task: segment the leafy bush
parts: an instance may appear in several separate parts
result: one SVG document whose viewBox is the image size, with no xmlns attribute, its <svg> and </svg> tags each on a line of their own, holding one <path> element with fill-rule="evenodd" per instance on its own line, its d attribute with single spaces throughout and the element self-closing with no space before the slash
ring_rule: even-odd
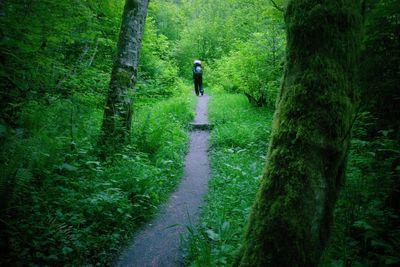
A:
<svg viewBox="0 0 400 267">
<path fill-rule="evenodd" d="M 400 146 L 387 137 L 391 131 L 381 131 L 381 135 L 371 139 L 367 135 L 366 127 L 375 121 L 369 112 L 363 112 L 357 122 L 354 130 L 355 136 L 352 141 L 352 148 L 349 158 L 346 183 L 340 195 L 335 208 L 333 229 L 331 239 L 322 261 L 321 266 L 397 266 L 400 262 L 398 254 L 400 241 L 400 230 L 395 226 L 400 224 L 399 207 L 396 203 L 396 194 L 398 194 L 400 170 L 399 164 L 400 160 Z"/>
<path fill-rule="evenodd" d="M 45 109 L 33 101 L 25 107 L 20 117 L 21 123 L 31 132 L 8 136 L 6 156 L 3 151 L 1 157 L 7 159 L 1 178 L 0 190 L 2 199 L 8 199 L 6 212 L 1 215 L 1 222 L 5 224 L 1 232 L 2 264 L 23 265 L 54 265 L 77 266 L 92 264 L 106 265 L 132 235 L 133 230 L 155 212 L 158 204 L 167 197 L 168 193 L 179 180 L 182 174 L 182 164 L 188 141 L 187 126 L 193 117 L 192 109 L 194 98 L 187 94 L 180 97 L 154 103 L 138 105 L 133 125 L 133 144 L 126 147 L 105 162 L 100 162 L 92 152 L 101 121 L 101 110 L 90 113 L 88 107 L 81 104 L 78 108 L 68 101 L 61 99 L 54 99 L 53 105 Z M 143 143 L 134 135 L 145 132 L 144 137 L 147 143 Z M 70 126 L 71 110 L 74 115 L 74 126 Z M 148 113 L 152 117 L 146 124 L 142 124 Z M 74 144 L 71 150 L 71 130 Z"/>
<path fill-rule="evenodd" d="M 240 92 L 245 94 L 251 103 L 257 106 L 262 106 L 266 105 L 271 108 L 274 108 L 277 92 L 280 84 L 281 74 L 281 65 L 283 64 L 284 44 L 284 39 L 281 32 L 276 31 L 262 33 L 254 33 L 252 37 L 249 41 L 237 44 L 235 49 L 225 56 L 216 62 L 216 67 L 212 70 L 211 79 L 214 84 L 219 84 L 228 92 Z"/>
<path fill-rule="evenodd" d="M 61 2 L 52 0 L 32 2 L 20 0 L 16 1 L 3 1 L 1 23 L 8 26 L 2 29 L 2 40 L 0 47 L 2 54 L 2 70 L 0 74 L 0 81 L 2 89 L 0 96 L 1 119 L 9 125 L 17 127 L 18 115 L 26 101 L 34 99 L 44 105 L 54 97 L 68 98 L 76 92 L 99 94 L 103 94 L 107 84 L 117 37 L 123 5 L 122 1 L 89 1 Z"/>
<path fill-rule="evenodd" d="M 170 44 L 166 36 L 158 32 L 154 20 L 151 16 L 148 16 L 146 22 L 146 26 L 141 53 L 141 58 L 139 68 L 139 80 L 136 91 L 139 96 L 155 97 L 159 96 L 168 97 L 174 95 L 178 95 L 181 93 L 179 84 L 181 82 L 178 76 L 178 69 L 171 57 L 171 51 Z"/>
<path fill-rule="evenodd" d="M 177 141 L 186 143 L 185 130 L 188 124 L 194 116 L 192 104 L 193 98 L 187 95 L 181 97 L 177 97 L 157 102 L 150 107 L 141 108 L 140 111 L 135 111 L 133 120 L 138 126 L 133 129 L 133 136 L 134 142 L 138 147 L 152 156 L 157 157 L 158 150 L 161 148 L 167 147 L 169 141 Z"/>
</svg>

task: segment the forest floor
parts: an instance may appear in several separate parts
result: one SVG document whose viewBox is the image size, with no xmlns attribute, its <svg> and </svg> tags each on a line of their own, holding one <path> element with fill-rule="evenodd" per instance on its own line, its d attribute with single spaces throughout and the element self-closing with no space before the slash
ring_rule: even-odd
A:
<svg viewBox="0 0 400 267">
<path fill-rule="evenodd" d="M 194 129 L 190 132 L 190 142 L 188 152 L 185 159 L 184 177 L 175 192 L 173 192 L 169 200 L 160 208 L 160 212 L 140 231 L 135 236 L 131 244 L 122 254 L 117 261 L 116 266 L 133 266 L 150 267 L 163 266 L 163 267 L 183 265 L 183 253 L 181 249 L 181 241 L 187 234 L 188 228 L 197 224 L 200 212 L 200 208 L 203 204 L 203 197 L 207 190 L 208 181 L 210 177 L 210 167 L 208 157 L 208 151 L 209 131 L 200 129 L 207 129 L 208 121 L 208 114 L 207 109 L 209 97 L 207 94 L 198 98 L 196 112 L 196 116 L 192 124 Z"/>
</svg>

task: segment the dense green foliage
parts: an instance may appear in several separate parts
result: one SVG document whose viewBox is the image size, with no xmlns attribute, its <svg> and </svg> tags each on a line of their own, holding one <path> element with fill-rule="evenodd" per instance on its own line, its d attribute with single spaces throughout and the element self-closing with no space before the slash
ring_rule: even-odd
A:
<svg viewBox="0 0 400 267">
<path fill-rule="evenodd" d="M 3 1 L 1 21 L 2 29 L 2 39 L 1 43 L 2 57 L 1 84 L 2 88 L 1 95 L 2 119 L 13 125 L 19 125 L 18 114 L 23 106 L 23 102 L 28 100 L 41 101 L 45 104 L 50 105 L 45 101 L 52 101 L 52 97 L 67 99 L 77 92 L 88 95 L 99 94 L 105 89 L 109 75 L 109 68 L 115 48 L 115 41 L 119 30 L 122 2 L 106 1 L 77 1 L 77 3 L 60 3 L 56 1 L 31 1 L 20 0 L 16 1 Z"/>
<path fill-rule="evenodd" d="M 368 113 L 363 113 L 359 118 L 353 130 L 354 136 L 352 142 L 352 148 L 349 159 L 346 183 L 340 195 L 336 206 L 332 237 L 322 260 L 322 266 L 395 266 L 399 264 L 400 260 L 398 253 L 400 246 L 400 229 L 396 226 L 400 224 L 398 189 L 400 166 L 399 168 L 400 145 L 388 137 L 389 131 L 380 131 L 375 138 L 369 138 L 367 134 L 368 126 L 373 125 L 373 117 Z"/>
<path fill-rule="evenodd" d="M 400 175 L 399 165 L 400 159 L 398 118 L 399 102 L 400 97 L 395 85 L 399 83 L 399 36 L 398 1 L 367 1 L 365 23 L 365 34 L 359 74 L 360 78 L 360 98 L 359 109 L 353 131 L 352 147 L 348 165 L 347 178 L 335 208 L 334 221 L 331 238 L 320 265 L 325 266 L 380 266 L 385 265 L 394 266 L 399 263 L 398 248 L 400 234 L 397 227 L 399 223 Z M 188 245 L 188 259 L 195 266 L 229 266 L 233 259 L 233 250 L 241 244 L 238 236 L 242 234 L 237 230 L 243 227 L 243 214 L 236 217 L 236 206 L 246 203 L 241 209 L 248 209 L 257 189 L 255 184 L 243 186 L 230 179 L 234 171 L 227 172 L 221 171 L 221 162 L 228 162 L 215 157 L 212 151 L 213 170 L 216 174 L 210 183 L 211 189 L 207 197 L 208 203 L 203 213 L 202 222 L 197 231 L 193 230 Z M 245 159 L 231 165 L 243 170 L 250 164 L 241 165 Z M 250 180 L 256 173 L 243 178 L 246 184 Z M 234 228 L 229 218 L 235 218 Z M 221 67 L 227 68 L 229 61 Z M 255 155 L 252 162 L 257 162 Z M 221 182 L 228 179 L 228 183 Z M 236 203 L 234 207 L 229 203 Z"/>
<path fill-rule="evenodd" d="M 398 228 L 400 221 L 400 131 L 398 122 L 400 106 L 400 96 L 398 88 L 400 67 L 399 63 L 400 57 L 400 8 L 399 1 L 393 0 L 384 1 L 367 1 L 367 9 L 365 19 L 365 26 L 364 47 L 361 55 L 360 82 L 361 94 L 360 108 L 353 130 L 352 148 L 349 159 L 347 177 L 347 181 L 337 203 L 331 240 L 322 261 L 322 265 L 341 266 L 349 265 L 354 266 L 397 266 L 400 262 L 400 258 L 398 254 L 400 241 L 400 232 Z"/>
<path fill-rule="evenodd" d="M 206 92 L 213 91 L 209 117 L 216 126 L 212 132 L 210 158 L 214 172 L 200 224 L 192 226 L 187 248 L 187 263 L 193 266 L 230 266 L 240 244 L 249 208 L 255 197 L 266 154 L 273 108 L 283 73 L 285 41 L 282 13 L 268 1 L 260 0 L 190 0 L 155 0 L 150 3 L 133 106 L 132 141 L 119 152 L 104 159 L 98 158 L 97 143 L 121 20 L 123 0 L 91 0 L 57 1 L 3 0 L 0 4 L 0 65 L 0 147 L 0 265 L 107 265 L 138 227 L 154 213 L 180 179 L 188 138 L 188 124 L 193 118 L 194 97 L 190 93 L 191 66 L 194 59 L 203 60 Z M 348 164 L 347 179 L 337 202 L 331 238 L 320 266 L 365 266 L 398 265 L 400 261 L 398 254 L 400 241 L 399 222 L 400 177 L 399 116 L 400 5 L 398 0 L 367 0 L 366 5 L 364 39 L 359 72 L 360 107 L 354 125 L 352 147 Z M 283 1 L 276 0 L 277 5 L 284 7 Z"/>
<path fill-rule="evenodd" d="M 123 1 L 79 1 L 64 3 L 57 1 L 21 1 L 3 1 L 1 18 L 2 29 L 1 112 L 1 124 L 0 131 L 2 172 L 0 178 L 1 264 L 63 265 L 106 264 L 132 234 L 133 230 L 154 212 L 157 205 L 164 200 L 182 175 L 183 158 L 187 144 L 187 125 L 193 118 L 193 98 L 188 95 L 187 85 L 177 77 L 177 68 L 170 56 L 168 41 L 158 33 L 153 19 L 149 16 L 143 45 L 140 84 L 135 100 L 133 127 L 134 131 L 132 143 L 117 154 L 104 161 L 97 159 L 96 146 L 102 118 L 103 110 L 120 23 Z M 161 96 L 171 97 L 157 100 Z"/>
<path fill-rule="evenodd" d="M 365 25 L 364 47 L 361 56 L 361 63 L 360 80 L 362 96 L 362 108 L 370 112 L 376 120 L 367 127 L 370 134 L 373 132 L 377 133 L 381 130 L 387 130 L 392 129 L 393 131 L 389 136 L 398 140 L 400 139 L 400 131 L 398 125 L 398 120 L 400 116 L 400 100 L 398 86 L 399 83 L 400 63 L 400 21 L 400 5 L 398 0 L 387 0 L 383 1 L 368 1 L 367 11 Z"/>
<path fill-rule="evenodd" d="M 5 175 L 15 179 L 13 191 L 8 193 L 7 213 L 2 215 L 2 220 L 7 221 L 8 239 L 11 255 L 2 259 L 21 264 L 28 262 L 39 264 L 64 264 L 79 265 L 109 262 L 111 253 L 117 253 L 122 241 L 127 240 L 131 235 L 133 229 L 154 212 L 156 205 L 166 198 L 167 192 L 173 188 L 181 176 L 183 155 L 186 150 L 187 136 L 186 125 L 192 118 L 190 98 L 181 97 L 168 100 L 137 109 L 133 124 L 138 135 L 146 133 L 146 139 L 135 139 L 131 145 L 124 148 L 122 153 L 104 162 L 100 162 L 90 152 L 89 142 L 84 146 L 78 144 L 76 150 L 69 152 L 62 148 L 63 140 L 54 133 L 46 131 L 45 127 L 57 127 L 58 120 L 51 120 L 55 117 L 54 110 L 45 110 L 41 115 L 52 116 L 44 122 L 37 119 L 41 132 L 25 140 L 16 140 L 11 144 L 16 151 L 9 160 Z M 154 119 L 161 116 L 163 123 Z M 99 128 L 100 119 L 94 124 Z M 174 145 L 162 146 L 170 143 Z"/>
<path fill-rule="evenodd" d="M 204 65 L 206 78 L 204 83 L 212 85 L 213 89 L 217 89 L 246 94 L 252 103 L 259 106 L 269 105 L 269 107 L 274 107 L 276 92 L 279 86 L 281 75 L 281 67 L 283 63 L 284 40 L 283 21 L 282 14 L 265 1 L 255 0 L 245 2 L 236 0 L 220 1 L 205 0 L 207 1 L 182 1 L 178 3 L 174 1 L 164 1 L 162 10 L 158 10 L 154 16 L 156 24 L 162 33 L 175 43 L 172 53 L 178 64 L 182 77 L 190 78 L 193 59 L 201 59 Z"/>
</svg>

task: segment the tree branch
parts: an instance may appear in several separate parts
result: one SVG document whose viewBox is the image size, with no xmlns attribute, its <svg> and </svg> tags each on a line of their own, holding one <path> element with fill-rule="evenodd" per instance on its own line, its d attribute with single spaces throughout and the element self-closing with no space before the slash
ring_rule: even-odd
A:
<svg viewBox="0 0 400 267">
<path fill-rule="evenodd" d="M 283 8 L 278 6 L 275 2 L 274 0 L 270 0 L 270 1 L 274 7 L 278 10 L 282 12 L 284 12 L 284 9 Z"/>
</svg>

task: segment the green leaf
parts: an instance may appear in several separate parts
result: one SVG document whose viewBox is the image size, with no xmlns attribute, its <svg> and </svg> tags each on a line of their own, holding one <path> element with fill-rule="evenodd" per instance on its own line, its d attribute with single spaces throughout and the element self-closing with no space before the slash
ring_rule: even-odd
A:
<svg viewBox="0 0 400 267">
<path fill-rule="evenodd" d="M 66 255 L 72 252 L 73 250 L 73 249 L 67 246 L 64 246 L 62 250 L 62 252 L 65 256 Z"/>
<path fill-rule="evenodd" d="M 206 232 L 209 238 L 214 241 L 218 241 L 219 239 L 219 235 L 212 230 L 213 229 L 210 229 L 206 230 Z"/>
<path fill-rule="evenodd" d="M 77 171 L 78 169 L 78 168 L 74 166 L 67 163 L 65 163 L 61 165 L 60 168 L 62 170 L 66 170 L 72 172 Z"/>
<path fill-rule="evenodd" d="M 229 228 L 230 226 L 230 222 L 229 221 L 225 221 L 222 225 L 221 229 L 222 227 L 222 230 L 225 230 Z"/>
<path fill-rule="evenodd" d="M 357 220 L 359 221 L 354 222 L 353 226 L 366 230 L 372 230 L 375 228 L 366 222 L 362 220 Z"/>
<path fill-rule="evenodd" d="M 100 162 L 96 161 L 88 161 L 84 164 L 89 165 L 95 165 L 99 166 L 100 164 Z"/>
<path fill-rule="evenodd" d="M 385 264 L 388 265 L 396 264 L 400 262 L 400 258 L 392 256 L 385 256 Z"/>
</svg>

